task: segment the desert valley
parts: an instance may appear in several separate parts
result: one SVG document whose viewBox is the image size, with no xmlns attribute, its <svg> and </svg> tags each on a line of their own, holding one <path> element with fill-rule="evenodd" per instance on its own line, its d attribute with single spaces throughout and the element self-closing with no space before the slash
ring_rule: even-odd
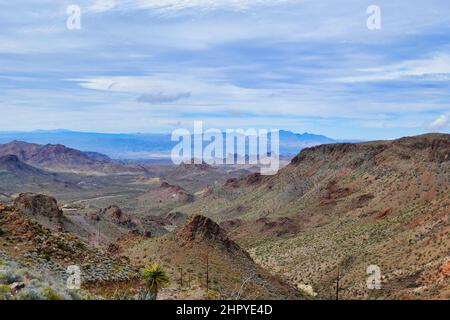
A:
<svg viewBox="0 0 450 320">
<path fill-rule="evenodd" d="M 429 134 L 388 141 L 329 143 L 306 147 L 288 160 L 283 168 L 274 176 L 261 176 L 255 166 L 217 165 L 185 163 L 177 165 L 116 160 L 100 153 L 80 151 L 61 145 L 13 141 L 0 145 L 0 299 L 138 299 L 142 284 L 142 272 L 148 265 L 157 264 L 167 272 L 168 282 L 158 293 L 158 299 L 450 299 L 450 138 L 449 134 Z M 80 290 L 69 290 L 66 285 L 70 275 L 67 271 L 68 266 L 80 266 Z M 381 289 L 369 290 L 367 268 L 372 265 L 379 266 Z"/>
</svg>

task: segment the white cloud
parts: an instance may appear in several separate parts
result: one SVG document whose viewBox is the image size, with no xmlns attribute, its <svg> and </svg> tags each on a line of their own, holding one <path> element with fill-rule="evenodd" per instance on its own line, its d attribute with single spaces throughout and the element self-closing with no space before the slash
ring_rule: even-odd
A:
<svg viewBox="0 0 450 320">
<path fill-rule="evenodd" d="M 352 119 L 357 121 L 368 120 L 390 120 L 385 115 L 391 114 L 406 115 L 412 112 L 425 112 L 441 108 L 439 104 L 430 102 L 425 104 L 405 101 L 400 103 L 378 102 L 364 103 L 341 92 L 341 88 L 332 86 L 325 87 L 318 87 L 314 84 L 278 84 L 270 83 L 264 86 L 256 87 L 247 87 L 236 84 L 230 79 L 224 78 L 220 71 L 199 68 L 152 74 L 148 76 L 132 76 L 98 77 L 71 80 L 83 88 L 97 91 L 98 95 L 113 96 L 119 94 L 124 100 L 116 102 L 123 108 L 130 110 L 130 108 L 139 109 L 144 107 L 139 101 L 147 100 L 148 104 L 145 108 L 158 112 L 163 112 L 169 110 L 185 114 L 205 113 L 210 115 L 242 113 L 261 117 L 280 116 L 333 117 Z M 408 128 L 413 122 L 417 128 L 422 126 L 423 118 L 409 121 Z M 397 127 L 402 127 L 398 122 Z M 186 93 L 190 93 L 188 99 Z"/>
<path fill-rule="evenodd" d="M 437 131 L 442 130 L 446 128 L 450 125 L 450 117 L 447 115 L 442 115 L 435 119 L 429 126 L 430 130 Z"/>
<path fill-rule="evenodd" d="M 450 80 L 450 54 L 446 53 L 440 53 L 428 58 L 404 61 L 399 63 L 386 66 L 359 70 L 362 75 L 357 75 L 336 79 L 342 82 L 347 82 L 351 83 L 356 82 L 385 81 L 403 79 L 426 78 L 429 80 L 442 81 L 446 81 Z"/>
<path fill-rule="evenodd" d="M 117 7 L 118 3 L 116 0 L 96 0 L 92 5 L 88 7 L 88 10 L 94 12 L 100 13 L 103 12 L 108 11 Z"/>
<path fill-rule="evenodd" d="M 89 7 L 89 10 L 96 12 L 102 12 L 114 9 L 153 9 L 165 12 L 176 11 L 188 9 L 215 10 L 216 9 L 245 10 L 257 6 L 276 5 L 294 1 L 292 0 L 124 0 L 120 1 L 114 0 L 97 0 L 94 4 Z"/>
</svg>

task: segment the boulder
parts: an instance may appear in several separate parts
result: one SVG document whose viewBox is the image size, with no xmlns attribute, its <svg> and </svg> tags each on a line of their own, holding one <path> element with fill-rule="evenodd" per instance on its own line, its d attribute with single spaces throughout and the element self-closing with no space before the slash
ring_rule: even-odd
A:
<svg viewBox="0 0 450 320">
<path fill-rule="evenodd" d="M 107 219 L 115 223 L 119 224 L 125 222 L 124 220 L 124 216 L 122 211 L 119 207 L 115 205 L 111 205 L 106 208 L 100 209 L 98 213 L 99 216 L 103 216 Z"/>
<path fill-rule="evenodd" d="M 28 193 L 21 193 L 14 201 L 14 207 L 18 210 L 27 215 L 32 216 L 41 216 L 58 219 L 62 217 L 63 213 L 58 206 L 56 199 L 52 197 L 40 194 Z"/>
<path fill-rule="evenodd" d="M 28 193 L 21 193 L 14 201 L 13 205 L 15 209 L 45 227 L 59 231 L 63 231 L 63 211 L 58 206 L 56 199 L 52 197 L 40 194 Z"/>
</svg>

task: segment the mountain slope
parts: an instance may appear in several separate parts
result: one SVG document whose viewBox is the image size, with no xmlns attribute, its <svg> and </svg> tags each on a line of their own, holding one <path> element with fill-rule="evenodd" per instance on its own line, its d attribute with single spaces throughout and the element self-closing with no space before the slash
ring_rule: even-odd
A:
<svg viewBox="0 0 450 320">
<path fill-rule="evenodd" d="M 39 169 L 31 166 L 19 160 L 19 158 L 15 155 L 8 155 L 0 157 L 0 172 L 7 172 L 18 175 L 23 174 L 41 176 L 50 176 L 49 173 Z"/>
<path fill-rule="evenodd" d="M 172 280 L 171 291 L 176 293 L 169 297 L 165 292 L 166 298 L 193 298 L 202 299 L 206 298 L 206 275 L 208 269 L 209 296 L 215 298 L 272 299 L 291 299 L 302 298 L 300 292 L 294 288 L 288 286 L 256 264 L 245 250 L 228 237 L 223 229 L 210 219 L 203 216 L 195 215 L 183 226 L 174 232 L 158 238 L 143 239 L 139 237 L 133 239 L 128 237 L 119 242 L 120 247 L 124 248 L 124 254 L 129 257 L 134 264 L 143 266 L 151 262 L 161 263 L 173 276 Z M 184 288 L 188 288 L 188 281 L 191 288 L 184 293 L 180 291 L 181 283 L 181 274 L 183 274 L 184 282 Z"/>
<path fill-rule="evenodd" d="M 15 155 L 8 155 L 0 157 L 0 192 L 7 194 L 16 193 L 26 191 L 41 191 L 45 189 L 51 192 L 66 190 L 66 192 L 80 189 L 75 184 L 64 180 L 64 178 L 57 174 L 49 172 L 45 170 L 34 167 L 23 162 Z M 9 200 L 9 195 L 8 198 L 3 200 Z"/>
<path fill-rule="evenodd" d="M 51 145 L 53 144 L 42 145 L 34 144 L 21 141 L 13 141 L 6 144 L 0 145 L 0 156 L 15 155 L 20 161 L 52 171 L 62 172 L 85 173 L 103 173 L 107 174 L 120 173 L 142 173 L 144 169 L 134 166 L 124 166 L 114 162 L 108 156 L 93 152 L 84 152 L 60 145 Z"/>
<path fill-rule="evenodd" d="M 102 249 L 97 248 L 69 233 L 52 230 L 43 226 L 34 219 L 20 209 L 5 206 L 0 203 L 0 255 L 4 255 L 17 262 L 40 272 L 41 275 L 49 275 L 65 282 L 68 276 L 67 267 L 71 265 L 78 265 L 81 269 L 83 286 L 90 283 L 128 281 L 138 276 L 137 271 L 123 258 L 114 256 Z"/>
<path fill-rule="evenodd" d="M 341 296 L 345 298 L 358 298 L 379 296 L 388 297 L 440 297 L 448 295 L 448 277 L 438 272 L 450 257 L 449 219 L 450 210 L 450 135 L 431 134 L 388 141 L 323 145 L 305 149 L 275 176 L 263 177 L 254 174 L 217 189 L 207 197 L 176 210 L 186 213 L 200 213 L 217 219 L 228 231 L 230 235 L 251 252 L 256 261 L 295 284 L 310 285 L 324 297 L 334 297 L 337 268 L 341 267 Z M 371 263 L 381 267 L 385 289 L 380 291 L 368 291 L 366 285 L 366 269 Z"/>
</svg>

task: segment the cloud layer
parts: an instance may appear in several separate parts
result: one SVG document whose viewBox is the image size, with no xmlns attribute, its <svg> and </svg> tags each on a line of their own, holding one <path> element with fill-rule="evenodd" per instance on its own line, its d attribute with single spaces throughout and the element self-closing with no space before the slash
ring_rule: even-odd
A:
<svg viewBox="0 0 450 320">
<path fill-rule="evenodd" d="M 66 9 L 73 1 L 39 1 L 3 2 L 0 6 L 0 113 L 0 127 L 4 130 L 23 130 L 65 128 L 76 130 L 134 132 L 167 132 L 179 126 L 188 126 L 195 120 L 202 120 L 210 127 L 263 127 L 322 133 L 337 138 L 388 138 L 434 131 L 449 132 L 450 80 L 450 5 L 447 0 L 412 1 L 377 1 L 382 13 L 382 30 L 370 31 L 366 26 L 368 4 L 357 0 L 332 1 L 294 0 L 126 0 L 76 1 L 81 8 L 81 30 L 67 30 L 66 25 Z"/>
</svg>

